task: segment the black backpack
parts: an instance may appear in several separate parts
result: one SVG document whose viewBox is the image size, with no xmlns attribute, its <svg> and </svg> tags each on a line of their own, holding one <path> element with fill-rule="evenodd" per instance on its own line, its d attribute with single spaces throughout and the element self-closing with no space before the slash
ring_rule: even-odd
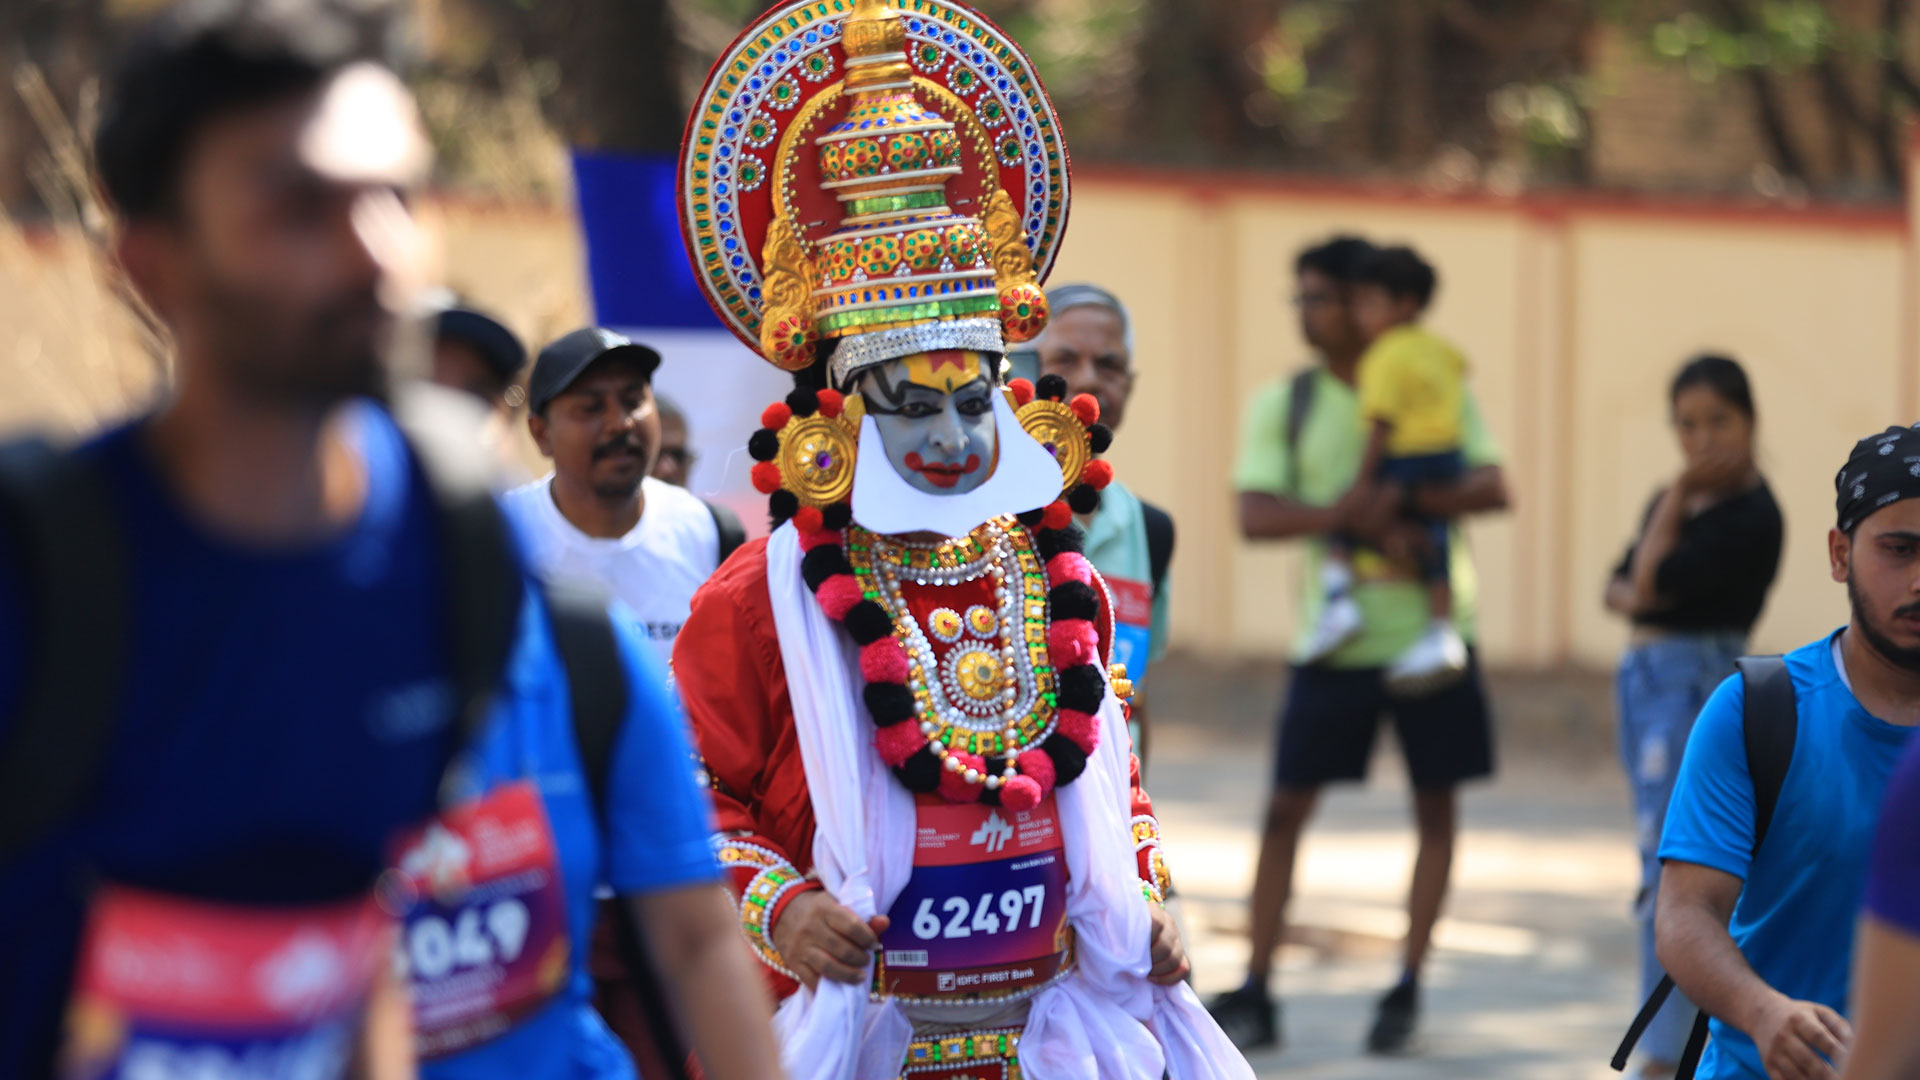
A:
<svg viewBox="0 0 1920 1080">
<path fill-rule="evenodd" d="M 1768 832 L 1794 754 L 1798 724 L 1797 699 L 1784 658 L 1776 656 L 1742 658 L 1736 663 L 1744 684 L 1743 730 L 1747 761 L 1754 786 L 1754 853 L 1758 852 Z M 1613 1070 L 1624 1071 L 1631 1053 L 1649 1025 L 1676 988 L 1671 976 L 1663 976 L 1628 1030 L 1611 1063 Z M 1697 1015 L 1676 1073 L 1676 1080 L 1692 1080 L 1707 1041 L 1709 1016 L 1702 1010 Z"/>
<path fill-rule="evenodd" d="M 79 454 L 57 450 L 42 440 L 0 444 L 0 528 L 20 566 L 31 651 L 14 725 L 0 752 L 0 865 L 29 847 L 85 806 L 110 743 L 124 688 L 130 579 L 124 532 L 105 478 Z M 403 394 L 394 413 L 426 475 L 436 510 L 450 662 L 459 710 L 457 749 L 479 732 L 511 655 L 525 584 L 505 518 L 495 500 L 483 456 L 473 453 L 462 400 L 425 388 Z M 628 708 L 626 675 L 603 599 L 549 588 L 545 597 L 555 644 L 569 681 L 574 734 L 605 833 L 606 794 L 613 749 Z M 624 903 L 615 922 L 621 948 L 647 1009 L 649 1023 L 674 1070 L 687 1059 L 636 923 Z"/>
</svg>

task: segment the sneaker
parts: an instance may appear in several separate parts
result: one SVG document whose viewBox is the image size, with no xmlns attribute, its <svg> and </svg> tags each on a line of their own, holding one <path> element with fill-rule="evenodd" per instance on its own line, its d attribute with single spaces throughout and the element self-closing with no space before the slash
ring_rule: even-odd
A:
<svg viewBox="0 0 1920 1080">
<path fill-rule="evenodd" d="M 1310 636 L 1303 654 L 1303 663 L 1309 665 L 1323 661 L 1356 638 L 1364 628 L 1364 618 L 1358 603 L 1349 595 L 1342 595 L 1327 602 Z"/>
<path fill-rule="evenodd" d="M 1436 623 L 1418 640 L 1390 664 L 1385 674 L 1388 691 L 1403 697 L 1418 697 L 1434 693 L 1459 681 L 1468 671 L 1469 655 L 1467 645 L 1451 623 Z"/>
<path fill-rule="evenodd" d="M 1233 1044 L 1243 1052 L 1277 1047 L 1280 1043 L 1280 1007 L 1261 986 L 1248 985 L 1216 997 L 1208 1007 L 1210 1013 Z"/>
<path fill-rule="evenodd" d="M 1380 1000 L 1374 1024 L 1368 1036 L 1366 1048 L 1369 1054 L 1386 1056 L 1407 1054 L 1411 1048 L 1419 1014 L 1418 985 L 1409 982 L 1397 986 Z"/>
</svg>

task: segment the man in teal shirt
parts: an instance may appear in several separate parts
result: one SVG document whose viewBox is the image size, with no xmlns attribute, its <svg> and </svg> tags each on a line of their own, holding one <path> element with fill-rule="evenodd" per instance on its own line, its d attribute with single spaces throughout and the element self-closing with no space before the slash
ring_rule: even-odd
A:
<svg viewBox="0 0 1920 1080">
<path fill-rule="evenodd" d="M 1214 1015 L 1243 1050 L 1277 1044 L 1280 1030 L 1268 983 L 1291 889 L 1296 846 L 1326 784 L 1364 779 L 1380 718 L 1392 716 L 1412 781 L 1419 846 L 1411 892 L 1403 978 L 1381 1001 L 1367 1044 L 1374 1053 L 1401 1053 L 1409 1048 L 1419 1011 L 1418 978 L 1450 877 L 1459 783 L 1492 774 L 1491 716 L 1477 664 L 1461 682 L 1423 698 L 1394 697 L 1385 690 L 1384 668 L 1422 634 L 1429 622 L 1425 591 L 1406 568 L 1364 551 L 1356 558 L 1354 595 L 1364 614 L 1364 631 L 1340 649 L 1313 664 L 1298 650 L 1283 712 L 1274 778 L 1251 905 L 1251 952 L 1247 984 L 1214 1002 Z M 1384 491 L 1375 506 L 1350 496 L 1364 458 L 1360 403 L 1354 386 L 1358 363 L 1368 344 L 1355 326 L 1350 303 L 1352 286 L 1373 247 L 1361 239 L 1339 238 L 1302 253 L 1295 267 L 1302 334 L 1320 357 L 1319 365 L 1263 392 L 1249 409 L 1236 473 L 1242 532 L 1251 540 L 1305 539 L 1309 547 L 1297 627 L 1314 627 L 1324 597 L 1317 585 L 1328 534 L 1345 531 L 1384 548 L 1397 511 L 1411 501 L 1424 516 L 1448 519 L 1505 509 L 1508 499 L 1497 449 L 1470 394 L 1460 420 L 1467 473 L 1453 485 L 1421 489 L 1416 500 L 1403 491 Z M 1477 593 L 1470 552 L 1455 538 L 1451 573 L 1455 619 L 1463 639 L 1474 641 Z"/>
<path fill-rule="evenodd" d="M 1145 679 L 1149 666 L 1166 653 L 1170 589 L 1167 568 L 1174 549 L 1173 519 L 1116 481 L 1104 491 L 1101 509 L 1079 521 L 1086 533 L 1085 554 L 1106 580 L 1113 602 L 1115 621 L 1114 661 L 1125 665 L 1136 687 L 1131 726 L 1138 755 L 1145 763 L 1149 732 Z M 1137 377 L 1132 354 L 1132 326 L 1128 310 L 1116 296 L 1099 286 L 1078 284 L 1055 287 L 1047 292 L 1052 316 L 1047 332 L 1035 344 L 1041 374 L 1056 374 L 1067 380 L 1069 396 L 1087 393 L 1099 400 L 1104 424 L 1119 429 Z"/>
</svg>

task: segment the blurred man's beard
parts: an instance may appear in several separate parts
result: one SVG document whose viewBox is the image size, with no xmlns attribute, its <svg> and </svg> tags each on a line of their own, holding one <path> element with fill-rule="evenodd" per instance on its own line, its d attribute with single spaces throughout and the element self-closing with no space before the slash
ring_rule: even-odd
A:
<svg viewBox="0 0 1920 1080">
<path fill-rule="evenodd" d="M 263 403 L 324 409 L 352 397 L 385 396 L 389 381 L 383 351 L 395 323 L 371 288 L 363 293 L 339 297 L 317 309 L 294 312 L 268 294 L 239 284 L 209 277 L 207 295 L 215 342 L 215 361 L 224 377 L 240 392 Z"/>
<path fill-rule="evenodd" d="M 1904 648 L 1895 644 L 1890 635 L 1875 622 L 1850 574 L 1847 584 L 1854 622 L 1870 646 L 1890 663 L 1910 673 L 1920 673 L 1920 647 Z M 1896 609 L 1895 616 L 1920 613 L 1920 603 Z"/>
</svg>

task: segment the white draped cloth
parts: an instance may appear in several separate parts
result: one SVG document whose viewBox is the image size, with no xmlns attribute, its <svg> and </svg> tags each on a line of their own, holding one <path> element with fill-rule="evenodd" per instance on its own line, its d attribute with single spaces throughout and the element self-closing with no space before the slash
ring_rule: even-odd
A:
<svg viewBox="0 0 1920 1080">
<path fill-rule="evenodd" d="M 1076 934 L 1076 968 L 1068 977 L 1036 994 L 1020 1044 L 1019 1062 L 1028 1080 L 1252 1080 L 1252 1071 L 1185 984 L 1162 988 L 1149 983 L 1151 915 L 1140 889 L 1130 826 L 1128 739 L 1119 703 L 1109 692 L 1101 710 L 1103 737 L 1083 776 L 1057 793 L 1069 873 L 1067 913 Z M 802 578 L 798 535 L 790 524 L 774 533 L 766 547 L 772 607 L 816 822 L 814 869 L 830 895 L 865 919 L 888 911 L 908 882 L 915 856 L 916 814 L 913 796 L 892 774 L 875 750 L 859 694 L 864 684 L 852 642 L 824 614 Z M 895 1080 L 901 1073 L 913 1026 L 893 1002 L 873 1003 L 866 987 L 823 981 L 815 991 L 803 989 L 783 1003 L 774 1020 L 786 1071 L 795 1080 Z"/>
</svg>

